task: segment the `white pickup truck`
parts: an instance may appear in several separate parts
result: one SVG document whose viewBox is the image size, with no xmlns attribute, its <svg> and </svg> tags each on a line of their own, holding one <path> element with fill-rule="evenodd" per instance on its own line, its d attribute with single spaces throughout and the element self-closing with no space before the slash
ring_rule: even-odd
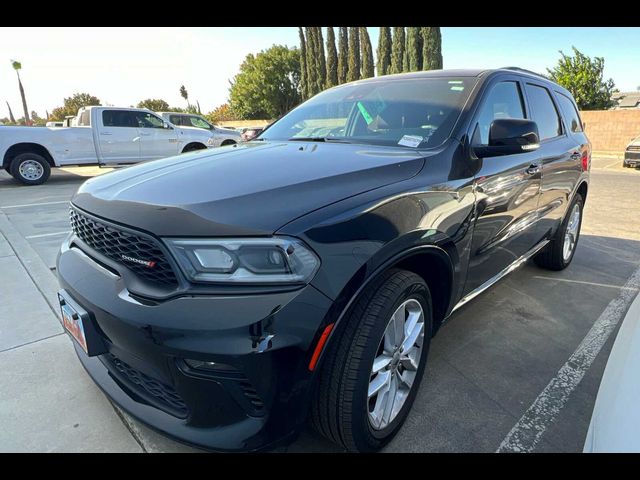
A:
<svg viewBox="0 0 640 480">
<path fill-rule="evenodd" d="M 28 185 L 42 184 L 49 178 L 51 167 L 77 165 L 122 165 L 157 159 L 195 150 L 210 148 L 216 145 L 212 132 L 198 128 L 173 125 L 148 109 L 91 106 L 80 108 L 77 117 L 77 127 L 0 127 L 0 153 L 1 167 L 8 171 L 14 178 Z"/>
</svg>

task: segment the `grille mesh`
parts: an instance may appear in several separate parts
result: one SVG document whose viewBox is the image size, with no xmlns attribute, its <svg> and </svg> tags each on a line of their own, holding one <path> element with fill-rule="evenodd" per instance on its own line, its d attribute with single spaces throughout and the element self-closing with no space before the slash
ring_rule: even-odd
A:
<svg viewBox="0 0 640 480">
<path fill-rule="evenodd" d="M 150 282 L 164 286 L 177 286 L 177 280 L 174 272 L 166 257 L 155 240 L 149 237 L 133 234 L 85 215 L 71 207 L 70 212 L 70 220 L 73 231 L 83 242 L 96 251 L 109 258 L 124 265 L 138 276 Z M 146 261 L 156 262 L 150 267 L 124 258 L 126 257 Z"/>
<path fill-rule="evenodd" d="M 107 359 L 116 370 L 124 375 L 130 385 L 134 389 L 141 389 L 152 396 L 158 401 L 165 406 L 165 410 L 169 413 L 180 418 L 186 418 L 188 414 L 188 408 L 182 399 L 174 389 L 155 380 L 124 362 L 114 355 L 110 353 L 106 355 Z"/>
</svg>

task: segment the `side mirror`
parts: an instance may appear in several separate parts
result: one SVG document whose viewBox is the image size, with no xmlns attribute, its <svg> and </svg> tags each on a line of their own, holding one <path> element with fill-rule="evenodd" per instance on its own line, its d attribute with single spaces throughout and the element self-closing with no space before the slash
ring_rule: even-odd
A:
<svg viewBox="0 0 640 480">
<path fill-rule="evenodd" d="M 173 128 L 169 123 L 165 121 L 164 123 L 163 121 L 163 128 L 166 129 L 173 129 Z"/>
<path fill-rule="evenodd" d="M 531 120 L 519 119 L 496 119 L 491 123 L 489 133 L 489 146 L 479 145 L 473 146 L 473 150 L 476 156 L 480 158 L 509 155 L 528 152 L 539 148 L 539 137 L 537 124 Z"/>
</svg>

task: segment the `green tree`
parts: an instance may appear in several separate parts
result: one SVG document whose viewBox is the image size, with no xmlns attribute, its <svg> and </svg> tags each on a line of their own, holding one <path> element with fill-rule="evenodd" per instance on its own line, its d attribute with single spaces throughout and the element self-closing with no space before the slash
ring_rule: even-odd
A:
<svg viewBox="0 0 640 480">
<path fill-rule="evenodd" d="M 338 84 L 342 84 L 346 82 L 348 69 L 348 59 L 349 55 L 348 44 L 348 31 L 347 27 L 339 27 L 338 50 Z"/>
<path fill-rule="evenodd" d="M 59 121 L 64 120 L 66 116 L 75 116 L 81 107 L 88 106 L 101 105 L 100 100 L 96 97 L 87 93 L 77 93 L 69 97 L 64 99 L 62 107 L 58 107 L 53 110 L 51 114 L 50 120 L 55 121 Z"/>
<path fill-rule="evenodd" d="M 311 97 L 319 92 L 317 84 L 315 80 L 316 70 L 316 53 L 314 27 L 305 27 L 306 43 L 306 49 L 307 47 L 306 56 L 307 61 L 306 64 L 306 75 L 308 96 Z"/>
<path fill-rule="evenodd" d="M 423 46 L 422 51 L 422 69 L 426 70 L 443 69 L 443 63 L 440 27 L 422 27 Z"/>
<path fill-rule="evenodd" d="M 565 88 L 573 95 L 580 110 L 599 110 L 611 108 L 615 103 L 611 98 L 615 85 L 613 79 L 603 80 L 604 58 L 600 57 L 591 58 L 583 54 L 574 47 L 572 47 L 575 56 L 566 55 L 560 50 L 561 57 L 554 69 L 546 69 L 551 79 Z"/>
<path fill-rule="evenodd" d="M 393 30 L 392 46 L 391 61 L 390 73 L 403 73 L 403 62 L 405 47 L 405 36 L 404 27 L 394 27 Z"/>
<path fill-rule="evenodd" d="M 227 121 L 235 120 L 236 116 L 230 107 L 228 102 L 217 107 L 212 111 L 207 114 L 206 113 L 206 117 L 211 123 L 216 124 L 220 122 Z"/>
<path fill-rule="evenodd" d="M 10 106 L 7 100 L 6 102 L 9 114 L 9 118 L 11 123 L 14 124 L 16 123 L 16 121 Z"/>
<path fill-rule="evenodd" d="M 46 122 L 46 118 L 40 118 L 36 111 L 32 111 L 30 115 L 31 120 L 33 125 L 36 126 L 45 126 Z"/>
<path fill-rule="evenodd" d="M 326 43 L 327 51 L 326 83 L 327 89 L 338 84 L 338 57 L 335 42 L 335 36 L 333 27 L 327 27 L 327 39 Z"/>
<path fill-rule="evenodd" d="M 300 42 L 300 90 L 302 99 L 306 99 L 309 98 L 307 80 L 307 73 L 306 71 L 307 67 L 306 48 L 306 43 L 304 33 L 302 27 L 298 27 L 298 30 Z"/>
<path fill-rule="evenodd" d="M 191 106 L 188 99 L 188 93 L 184 85 L 183 84 L 180 88 L 180 94 L 183 99 L 187 102 L 187 108 L 189 109 Z"/>
<path fill-rule="evenodd" d="M 349 82 L 357 80 L 361 78 L 360 69 L 360 52 L 359 31 L 359 27 L 349 27 L 349 36 L 348 40 L 349 50 L 349 56 L 347 76 L 346 81 Z"/>
<path fill-rule="evenodd" d="M 373 52 L 371 43 L 369 35 L 366 27 L 360 27 L 360 41 L 361 49 L 362 71 L 361 78 L 369 78 L 374 76 L 374 65 Z"/>
<path fill-rule="evenodd" d="M 16 72 L 18 78 L 19 84 L 19 89 L 21 96 L 24 114 L 25 123 L 28 125 L 30 124 L 29 114 L 25 94 L 23 86 L 21 80 L 19 72 L 22 67 L 21 62 L 15 60 L 11 60 L 12 66 Z"/>
<path fill-rule="evenodd" d="M 379 41 L 377 49 L 377 75 L 380 76 L 390 74 L 391 58 L 391 27 L 380 27 Z"/>
<path fill-rule="evenodd" d="M 279 45 L 275 45 L 270 48 L 262 51 L 256 55 L 248 54 L 240 67 L 240 71 L 231 82 L 229 106 L 240 119 L 255 119 L 276 118 L 284 114 L 299 103 L 301 99 L 299 91 L 300 73 L 299 49 Z"/>
<path fill-rule="evenodd" d="M 324 90 L 326 85 L 326 61 L 325 57 L 323 36 L 321 27 L 315 27 L 314 30 L 315 35 L 314 44 L 316 48 L 316 80 L 318 92 Z"/>
<path fill-rule="evenodd" d="M 422 44 L 420 28 L 418 27 L 407 27 L 407 36 L 406 40 L 407 44 L 407 65 L 408 71 L 418 71 L 422 69 Z"/>
<path fill-rule="evenodd" d="M 146 108 L 152 111 L 159 112 L 170 111 L 169 104 L 165 100 L 159 99 L 146 99 L 141 101 L 137 104 L 137 108 Z"/>
</svg>

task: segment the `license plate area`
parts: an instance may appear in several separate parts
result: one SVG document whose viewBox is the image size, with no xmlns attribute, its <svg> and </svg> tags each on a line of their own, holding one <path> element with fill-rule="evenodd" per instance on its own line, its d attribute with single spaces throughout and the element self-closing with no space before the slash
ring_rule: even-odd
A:
<svg viewBox="0 0 640 480">
<path fill-rule="evenodd" d="M 62 290 L 58 294 L 63 326 L 72 339 L 81 347 L 88 356 L 95 356 L 107 353 L 106 345 L 99 334 L 91 314 L 74 301 L 66 291 Z"/>
</svg>

